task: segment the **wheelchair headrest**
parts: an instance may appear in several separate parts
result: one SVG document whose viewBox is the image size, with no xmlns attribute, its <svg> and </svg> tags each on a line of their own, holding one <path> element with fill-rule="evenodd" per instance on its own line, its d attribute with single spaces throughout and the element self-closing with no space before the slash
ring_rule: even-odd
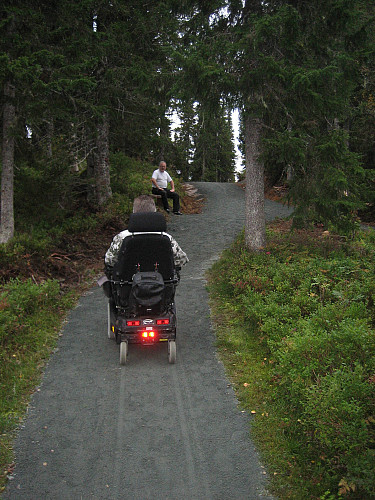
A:
<svg viewBox="0 0 375 500">
<path fill-rule="evenodd" d="M 129 218 L 128 231 L 131 232 L 166 232 L 167 227 L 166 224 L 166 220 L 163 214 L 158 212 L 139 212 L 137 213 L 132 213 Z"/>
</svg>

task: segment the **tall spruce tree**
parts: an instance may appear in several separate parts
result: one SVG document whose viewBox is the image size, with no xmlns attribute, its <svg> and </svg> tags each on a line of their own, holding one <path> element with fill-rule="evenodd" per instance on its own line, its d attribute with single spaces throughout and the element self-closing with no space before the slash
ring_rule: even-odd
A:
<svg viewBox="0 0 375 500">
<path fill-rule="evenodd" d="M 267 112 L 264 103 L 264 96 L 263 75 L 259 67 L 259 54 L 253 43 L 255 21 L 262 18 L 266 6 L 263 2 L 256 0 L 247 0 L 243 3 L 236 1 L 230 2 L 230 10 L 229 21 L 232 46 L 231 50 L 234 63 L 227 67 L 234 79 L 233 95 L 237 98 L 243 121 L 246 177 L 245 214 L 245 242 L 248 248 L 254 251 L 262 250 L 266 243 L 264 200 L 264 167 L 261 155 L 261 141 L 266 119 Z"/>
<path fill-rule="evenodd" d="M 14 204 L 13 200 L 14 194 L 14 136 L 13 138 L 16 117 L 14 101 L 15 95 L 15 88 L 9 79 L 4 85 L 3 123 L 2 160 L 1 187 L 1 205 L 0 212 L 1 216 L 0 223 L 0 243 L 6 243 L 14 236 Z"/>
<path fill-rule="evenodd" d="M 231 123 L 221 103 L 207 105 L 200 104 L 197 108 L 198 121 L 195 134 L 195 150 L 191 169 L 192 180 L 196 180 L 212 182 L 229 182 L 234 180 L 235 156 Z"/>
<path fill-rule="evenodd" d="M 20 132 L 20 124 L 23 135 L 26 129 L 22 129 L 22 122 L 19 118 L 20 110 L 20 104 L 24 95 L 28 91 L 28 87 L 35 79 L 34 73 L 38 72 L 34 60 L 39 48 L 38 38 L 32 27 L 41 17 L 34 2 L 30 0 L 25 2 L 13 2 L 5 1 L 0 10 L 0 33 L 1 37 L 0 54 L 0 59 L 2 63 L 2 69 L 0 73 L 0 83 L 3 90 L 2 101 L 3 106 L 2 135 L 1 213 L 0 230 L 0 243 L 6 243 L 13 237 L 15 224 L 14 217 L 14 181 L 15 149 L 17 136 Z"/>
<path fill-rule="evenodd" d="M 361 204 L 361 191 L 365 175 L 359 157 L 350 148 L 350 135 L 351 102 L 361 84 L 360 68 L 367 59 L 369 48 L 369 2 L 341 1 L 314 2 L 294 1 L 272 1 L 267 3 L 253 0 L 245 2 L 229 1 L 229 24 L 234 53 L 227 48 L 234 64 L 228 65 L 228 74 L 233 75 L 234 87 L 232 91 L 237 97 L 243 115 L 247 174 L 245 236 L 249 248 L 262 248 L 265 237 L 263 219 L 263 163 L 268 174 L 275 176 L 293 172 L 289 198 L 295 206 L 295 223 L 318 221 L 334 224 L 345 231 L 351 228 L 355 211 Z M 259 220 L 258 233 L 254 231 L 253 222 Z"/>
<path fill-rule="evenodd" d="M 293 174 L 289 198 L 295 206 L 295 221 L 301 223 L 320 221 L 334 224 L 345 231 L 351 227 L 355 210 L 360 206 L 364 172 L 359 157 L 351 151 L 347 125 L 351 116 L 351 100 L 359 84 L 360 66 L 365 59 L 368 46 L 368 18 L 365 14 L 363 2 L 341 2 L 329 1 L 322 5 L 318 2 L 270 2 L 261 6 L 261 12 L 248 17 L 247 53 L 254 56 L 247 61 L 252 71 L 243 74 L 242 83 L 248 81 L 253 89 L 252 104 L 258 102 L 256 113 L 262 117 L 262 157 L 268 170 L 278 168 L 280 173 L 292 170 Z"/>
<path fill-rule="evenodd" d="M 225 2 L 212 2 L 211 7 L 201 8 L 193 11 L 181 26 L 181 36 L 179 49 L 177 53 L 177 62 L 182 69 L 179 73 L 177 80 L 177 96 L 180 101 L 188 100 L 195 103 L 196 121 L 192 138 L 194 153 L 190 168 L 191 179 L 195 180 L 216 181 L 225 182 L 234 180 L 235 156 L 231 123 L 228 117 L 228 94 L 223 84 L 226 78 L 225 67 L 226 57 L 221 53 L 228 47 L 221 41 L 222 30 L 226 25 L 224 9 Z"/>
<path fill-rule="evenodd" d="M 186 180 L 192 180 L 192 164 L 194 152 L 194 140 L 196 124 L 196 113 L 193 99 L 190 98 L 179 102 L 178 105 L 178 114 L 180 123 L 178 125 L 175 129 L 175 133 L 174 142 L 176 146 L 176 153 L 175 166 L 181 173 L 182 178 Z"/>
</svg>

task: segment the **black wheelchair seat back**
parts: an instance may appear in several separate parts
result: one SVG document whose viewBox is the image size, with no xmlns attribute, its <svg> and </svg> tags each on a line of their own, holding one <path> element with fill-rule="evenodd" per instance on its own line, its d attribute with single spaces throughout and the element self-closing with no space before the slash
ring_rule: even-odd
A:
<svg viewBox="0 0 375 500">
<path fill-rule="evenodd" d="M 113 277 L 115 281 L 131 281 L 135 272 L 148 272 L 157 271 L 162 275 L 164 280 L 169 280 L 173 279 L 174 273 L 174 262 L 170 239 L 167 235 L 146 233 L 144 234 L 136 234 L 126 237 L 123 241 L 118 260 L 113 270 Z"/>
<path fill-rule="evenodd" d="M 134 307 L 138 306 L 147 309 L 147 287 L 151 290 L 156 282 L 160 288 L 160 276 L 164 282 L 164 293 L 158 296 L 163 298 L 155 305 L 155 295 L 150 298 L 149 307 L 166 308 L 166 302 L 173 300 L 175 285 L 175 269 L 171 241 L 168 235 L 162 234 L 166 229 L 165 217 L 159 213 L 137 213 L 130 216 L 128 231 L 133 233 L 125 238 L 121 247 L 118 260 L 114 267 L 112 276 L 115 284 L 115 300 L 118 306 L 126 308 L 131 307 L 135 314 Z M 137 293 L 131 293 L 133 285 L 137 288 Z M 140 292 L 140 289 L 144 283 L 144 290 Z M 137 297 L 143 299 L 137 303 Z M 151 279 L 154 272 L 155 280 Z"/>
</svg>

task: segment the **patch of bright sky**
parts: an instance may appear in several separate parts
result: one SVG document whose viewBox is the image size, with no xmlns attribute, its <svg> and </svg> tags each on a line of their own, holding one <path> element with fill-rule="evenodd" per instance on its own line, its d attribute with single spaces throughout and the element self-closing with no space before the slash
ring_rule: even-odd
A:
<svg viewBox="0 0 375 500">
<path fill-rule="evenodd" d="M 239 109 L 234 109 L 231 114 L 233 133 L 236 158 L 236 172 L 240 172 L 243 170 L 244 166 L 243 157 L 241 152 L 239 149 L 239 125 L 240 121 L 239 116 Z"/>
<path fill-rule="evenodd" d="M 244 166 L 243 157 L 241 152 L 239 149 L 239 109 L 234 109 L 231 113 L 231 117 L 233 133 L 235 152 L 235 169 L 238 173 L 242 171 Z M 181 122 L 178 112 L 175 109 L 171 109 L 169 115 L 171 122 L 171 128 L 172 140 L 174 140 L 176 134 L 175 129 L 180 126 Z"/>
</svg>

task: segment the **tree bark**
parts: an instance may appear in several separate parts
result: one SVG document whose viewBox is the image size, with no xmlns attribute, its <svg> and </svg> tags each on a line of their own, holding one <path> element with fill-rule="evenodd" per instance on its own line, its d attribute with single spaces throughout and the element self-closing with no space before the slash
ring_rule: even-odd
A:
<svg viewBox="0 0 375 500">
<path fill-rule="evenodd" d="M 109 156 L 109 123 L 108 114 L 104 113 L 102 122 L 98 125 L 97 130 L 96 150 L 94 155 L 95 159 L 94 170 L 95 181 L 96 203 L 100 208 L 112 195 L 110 183 Z"/>
<path fill-rule="evenodd" d="M 247 116 L 245 123 L 245 151 L 246 173 L 245 217 L 245 242 L 247 247 L 253 251 L 258 251 L 264 248 L 266 244 L 264 201 L 264 169 L 263 165 L 259 159 L 260 151 L 260 141 L 262 124 L 260 119 Z"/>
<path fill-rule="evenodd" d="M 15 142 L 14 135 L 14 127 L 16 118 L 15 107 L 13 102 L 15 95 L 15 87 L 8 81 L 4 86 L 4 94 L 5 102 L 3 110 L 3 132 L 2 155 L 1 195 L 1 211 L 0 234 L 0 243 L 7 243 L 14 235 L 14 146 Z"/>
<path fill-rule="evenodd" d="M 50 118 L 46 120 L 46 150 L 47 156 L 50 160 L 53 156 L 53 150 L 52 145 L 53 141 L 54 129 L 54 124 L 53 119 L 51 116 Z"/>
</svg>

